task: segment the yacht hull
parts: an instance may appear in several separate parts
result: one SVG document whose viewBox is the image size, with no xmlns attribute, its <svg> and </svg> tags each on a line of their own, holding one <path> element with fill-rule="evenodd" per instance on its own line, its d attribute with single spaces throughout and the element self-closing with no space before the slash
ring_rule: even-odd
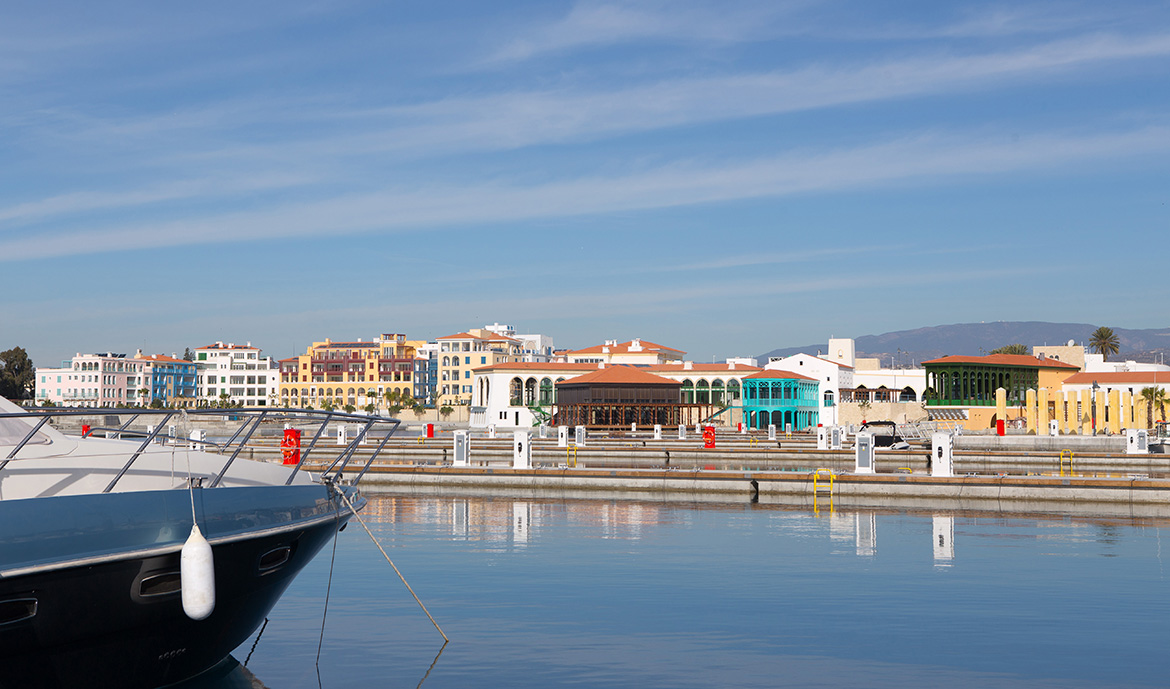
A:
<svg viewBox="0 0 1170 689">
<path fill-rule="evenodd" d="M 15 531 L 28 536 L 30 521 L 40 525 L 40 543 L 0 539 L 31 556 L 31 564 L 6 560 L 0 574 L 0 688 L 117 686 L 151 688 L 179 682 L 215 666 L 257 629 L 298 572 L 324 547 L 349 518 L 349 510 L 327 486 L 271 487 L 194 491 L 201 527 L 213 545 L 216 604 L 209 618 L 193 621 L 183 611 L 178 583 L 180 548 L 192 521 L 187 490 L 0 502 L 0 525 L 17 523 Z M 158 534 L 148 548 L 142 549 L 142 533 Z M 71 560 L 52 559 L 55 543 Z M 89 551 L 78 550 L 77 543 L 89 540 Z M 143 504 L 154 504 L 155 509 L 141 511 Z M 18 514 L 23 508 L 40 514 Z"/>
</svg>

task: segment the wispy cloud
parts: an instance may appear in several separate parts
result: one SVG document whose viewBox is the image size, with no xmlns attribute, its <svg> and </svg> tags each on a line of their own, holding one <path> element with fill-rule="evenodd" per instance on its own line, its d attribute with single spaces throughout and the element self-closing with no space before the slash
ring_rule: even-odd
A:
<svg viewBox="0 0 1170 689">
<path fill-rule="evenodd" d="M 1045 43 L 1021 49 L 965 55 L 940 54 L 895 60 L 811 65 L 800 69 L 667 80 L 605 91 L 566 88 L 553 90 L 509 92 L 477 97 L 453 97 L 416 105 L 315 112 L 322 122 L 339 118 L 351 123 L 352 133 L 275 144 L 269 147 L 234 147 L 207 154 L 237 156 L 279 148 L 281 155 L 360 155 L 391 152 L 419 156 L 519 149 L 530 146 L 587 142 L 633 133 L 798 112 L 845 105 L 1002 87 L 1078 68 L 1119 60 L 1170 57 L 1170 33 L 1139 36 L 1092 35 Z M 299 110 L 295 116 L 312 119 L 314 111 Z"/>
<path fill-rule="evenodd" d="M 249 194 L 264 190 L 283 189 L 309 184 L 313 179 L 301 174 L 287 174 L 274 173 L 266 175 L 222 176 L 218 178 L 180 181 L 131 190 L 104 192 L 90 191 L 69 193 L 0 208 L 0 232 L 5 231 L 5 224 L 10 226 L 66 216 L 84 212 L 103 211 L 131 208 L 135 209 L 156 204 L 181 200 L 213 197 L 221 201 L 226 197 Z"/>
<path fill-rule="evenodd" d="M 637 41 L 736 42 L 761 39 L 775 35 L 769 28 L 776 19 L 809 2 L 776 2 L 760 4 L 720 4 L 716 6 L 687 2 L 625 2 L 609 0 L 602 2 L 585 1 L 575 3 L 565 16 L 555 21 L 528 27 L 523 36 L 514 37 L 487 59 L 487 63 L 516 61 L 569 50 Z"/>
<path fill-rule="evenodd" d="M 503 183 L 420 189 L 387 189 L 378 193 L 345 196 L 254 211 L 222 214 L 180 221 L 57 233 L 40 232 L 26 237 L 0 240 L 0 260 L 23 260 L 106 250 L 110 246 L 161 247 L 200 243 L 222 243 L 331 233 L 366 233 L 663 208 L 724 201 L 912 183 L 938 184 L 947 177 L 1055 169 L 1066 171 L 1073 165 L 1147 155 L 1161 155 L 1170 149 L 1170 127 L 1151 127 L 1107 134 L 1036 135 L 1015 141 L 987 137 L 927 135 L 850 149 L 794 153 L 733 164 L 712 166 L 683 162 L 644 172 L 617 176 L 575 178 L 526 187 Z"/>
</svg>

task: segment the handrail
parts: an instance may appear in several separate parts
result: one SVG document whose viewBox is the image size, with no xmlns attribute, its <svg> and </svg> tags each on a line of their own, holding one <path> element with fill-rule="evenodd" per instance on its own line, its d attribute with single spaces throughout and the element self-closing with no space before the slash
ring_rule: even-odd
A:
<svg viewBox="0 0 1170 689">
<path fill-rule="evenodd" d="M 164 425 L 175 415 L 173 411 L 164 418 L 163 422 L 157 425 L 148 435 L 143 442 L 130 458 L 125 465 L 111 481 L 107 487 L 103 490 L 103 493 L 109 493 L 130 468 L 133 464 L 155 438 Z"/>
<path fill-rule="evenodd" d="M 267 411 L 263 411 L 259 415 L 246 435 L 212 482 L 209 487 L 213 488 L 217 486 L 230 467 L 260 424 L 267 415 Z M 234 438 L 239 435 L 239 431 L 232 437 Z"/>
<path fill-rule="evenodd" d="M 131 431 L 130 426 L 143 417 L 163 416 L 162 420 L 149 431 L 103 492 L 111 492 L 152 442 L 171 436 L 163 431 L 179 411 L 191 417 L 219 417 L 238 414 L 246 417 L 227 442 L 222 444 L 210 441 L 181 438 L 174 438 L 199 447 L 211 446 L 223 452 L 236 443 L 235 448 L 208 487 L 219 486 L 231 466 L 265 420 L 284 415 L 320 423 L 311 441 L 292 470 L 285 485 L 291 484 L 332 420 L 359 421 L 362 427 L 356 438 L 335 457 L 322 476 L 336 469 L 336 475 L 345 470 L 355 457 L 357 449 L 377 424 L 391 426 L 375 447 L 354 480 L 355 485 L 364 476 L 392 437 L 401 428 L 402 422 L 391 417 L 375 417 L 323 410 L 268 408 L 204 408 L 180 410 L 166 409 L 78 408 L 40 408 L 15 412 L 0 412 L 0 418 L 17 418 L 28 421 L 36 419 L 30 430 L 0 463 L 0 470 L 4 469 L 52 418 L 84 416 L 131 416 L 125 423 L 103 429 L 120 434 Z"/>
</svg>

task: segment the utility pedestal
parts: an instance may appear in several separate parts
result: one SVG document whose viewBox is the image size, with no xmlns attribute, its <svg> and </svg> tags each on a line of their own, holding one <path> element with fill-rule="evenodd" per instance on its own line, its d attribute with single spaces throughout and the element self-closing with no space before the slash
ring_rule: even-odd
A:
<svg viewBox="0 0 1170 689">
<path fill-rule="evenodd" d="M 933 433 L 931 439 L 931 475 L 939 477 L 954 477 L 953 454 L 953 436 L 948 433 Z"/>
<path fill-rule="evenodd" d="M 458 430 L 454 432 L 454 459 L 453 466 L 469 466 L 470 450 L 470 439 L 468 431 Z"/>
<path fill-rule="evenodd" d="M 1149 454 L 1148 437 L 1148 432 L 1144 429 L 1126 429 L 1126 434 L 1127 438 L 1126 447 L 1126 454 Z"/>
<path fill-rule="evenodd" d="M 855 440 L 855 473 L 862 474 L 872 474 L 876 473 L 874 444 L 872 433 L 857 433 Z"/>
<path fill-rule="evenodd" d="M 531 469 L 531 457 L 530 434 L 526 431 L 515 431 L 513 435 L 513 469 Z"/>
</svg>

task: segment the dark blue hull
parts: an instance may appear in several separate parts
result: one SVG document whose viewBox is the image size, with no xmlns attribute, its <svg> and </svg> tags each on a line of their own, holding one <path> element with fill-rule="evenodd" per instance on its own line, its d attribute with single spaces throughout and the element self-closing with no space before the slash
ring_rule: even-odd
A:
<svg viewBox="0 0 1170 689">
<path fill-rule="evenodd" d="M 45 556 L 51 550 L 87 555 L 80 563 L 42 558 L 30 568 L 6 558 L 0 577 L 0 689 L 107 686 L 153 688 L 181 681 L 215 666 L 257 629 L 297 573 L 318 553 L 350 516 L 348 509 L 323 486 L 225 488 L 196 491 L 200 526 L 214 546 L 216 608 L 206 620 L 193 621 L 183 613 L 178 583 L 179 551 L 191 523 L 189 497 L 186 491 L 89 496 L 0 503 L 0 531 L 6 556 L 15 552 Z M 20 511 L 41 511 L 39 543 L 11 530 L 11 519 L 37 517 Z M 128 556 L 117 551 L 135 541 L 150 548 Z M 89 541 L 89 550 L 77 550 L 76 543 Z M 148 511 L 125 512 L 145 505 L 153 505 Z"/>
</svg>

